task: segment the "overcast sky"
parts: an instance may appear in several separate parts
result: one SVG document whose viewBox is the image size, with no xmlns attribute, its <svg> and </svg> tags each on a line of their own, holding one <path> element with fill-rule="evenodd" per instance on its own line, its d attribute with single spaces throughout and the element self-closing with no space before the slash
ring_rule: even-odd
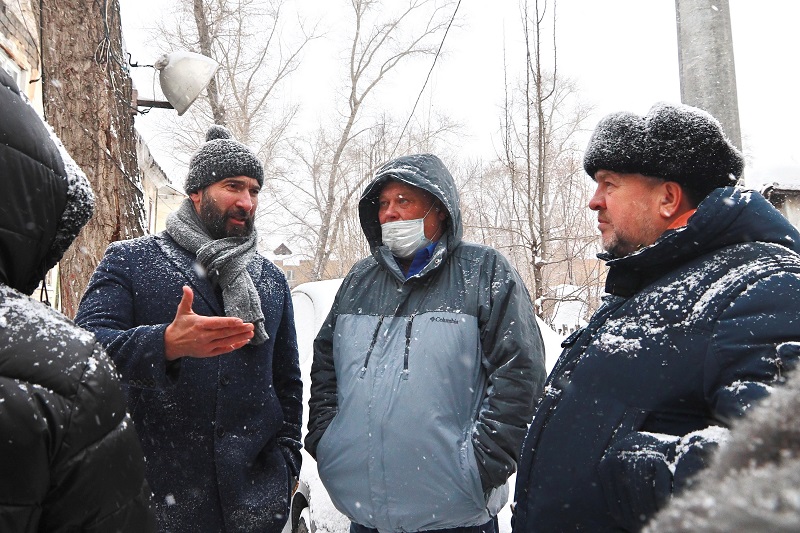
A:
<svg viewBox="0 0 800 533">
<path fill-rule="evenodd" d="M 561 0 L 558 4 L 558 48 L 560 71 L 577 82 L 582 100 L 594 106 L 596 111 L 586 126 L 590 131 L 601 117 L 609 113 L 624 110 L 644 114 L 656 101 L 680 101 L 674 0 Z M 800 134 L 800 108 L 797 101 L 800 73 L 796 67 L 800 41 L 796 25 L 800 17 L 800 2 L 793 0 L 730 0 L 740 117 L 749 185 L 793 177 L 800 182 Z M 496 137 L 504 89 L 503 50 L 520 49 L 519 8 L 517 1 L 462 0 L 458 16 L 460 25 L 451 29 L 426 91 L 425 101 L 467 126 L 463 149 L 472 155 L 488 158 L 495 152 L 492 137 Z M 339 77 L 330 55 L 336 48 L 331 36 L 313 42 L 305 55 L 298 78 L 293 82 L 291 94 L 302 105 L 301 119 L 312 123 L 331 111 L 330 103 L 321 98 L 331 91 L 320 91 Z M 152 63 L 160 52 L 156 42 L 146 32 L 168 4 L 159 0 L 121 0 L 123 31 L 134 62 Z M 431 63 L 427 62 L 394 77 L 392 90 L 384 92 L 382 105 L 400 117 L 410 112 Z M 345 0 L 286 0 L 307 16 L 321 19 L 322 26 L 338 24 L 349 3 Z M 159 114 L 172 111 L 156 110 L 136 121 L 158 159 L 164 159 L 152 134 L 152 123 L 159 120 Z M 150 85 L 139 82 L 139 90 L 146 95 Z M 160 161 L 167 170 L 173 168 L 168 161 Z M 172 173 L 181 174 L 186 170 L 177 167 Z M 181 183 L 184 175 L 170 176 Z"/>
</svg>

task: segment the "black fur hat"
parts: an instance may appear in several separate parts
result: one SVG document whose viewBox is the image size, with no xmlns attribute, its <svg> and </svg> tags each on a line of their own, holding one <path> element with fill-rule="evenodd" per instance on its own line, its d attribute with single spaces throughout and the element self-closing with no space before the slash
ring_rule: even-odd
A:
<svg viewBox="0 0 800 533">
<path fill-rule="evenodd" d="M 263 166 L 256 156 L 248 147 L 234 139 L 230 131 L 222 125 L 212 125 L 207 132 L 206 141 L 195 153 L 192 157 L 189 164 L 189 172 L 184 187 L 186 193 L 190 194 L 228 177 L 239 176 L 246 176 L 257 180 L 259 185 L 263 185 Z"/>
<path fill-rule="evenodd" d="M 705 196 L 717 187 L 734 185 L 743 172 L 744 162 L 742 154 L 726 137 L 719 122 L 707 112 L 691 106 L 656 103 L 644 117 L 626 112 L 615 113 L 607 116 L 600 121 L 591 138 L 584 157 L 584 168 L 591 177 L 600 169 L 623 173 L 636 173 L 676 182 Z"/>
</svg>

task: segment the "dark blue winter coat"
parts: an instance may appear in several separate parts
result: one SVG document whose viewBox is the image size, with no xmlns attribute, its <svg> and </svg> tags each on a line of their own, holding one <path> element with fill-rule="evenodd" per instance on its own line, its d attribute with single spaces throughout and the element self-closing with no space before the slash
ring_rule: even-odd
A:
<svg viewBox="0 0 800 533">
<path fill-rule="evenodd" d="M 800 340 L 800 235 L 760 194 L 733 188 L 720 188 L 703 201 L 685 228 L 667 231 L 655 244 L 623 258 L 604 257 L 610 266 L 605 290 L 610 293 L 587 327 L 570 336 L 563 344 L 565 349 L 552 372 L 525 441 L 516 485 L 514 533 L 569 531 L 634 531 L 640 529 L 671 493 L 685 485 L 689 477 L 705 465 L 708 454 L 726 434 L 730 423 L 768 393 L 788 364 L 775 349 L 782 342 Z"/>
<path fill-rule="evenodd" d="M 160 529 L 172 531 L 279 531 L 287 516 L 291 477 L 299 472 L 302 393 L 290 292 L 283 274 L 271 263 L 257 254 L 247 268 L 260 295 L 268 340 L 259 346 L 248 345 L 229 354 L 202 359 L 187 357 L 171 363 L 165 359 L 163 338 L 166 327 L 173 320 L 185 284 L 194 290 L 193 312 L 208 316 L 224 316 L 221 295 L 201 273 L 193 255 L 176 244 L 166 233 L 111 244 L 91 279 L 75 321 L 95 334 L 117 365 L 128 393 L 128 406 L 141 439 L 146 458 L 147 478 L 154 492 Z"/>
</svg>

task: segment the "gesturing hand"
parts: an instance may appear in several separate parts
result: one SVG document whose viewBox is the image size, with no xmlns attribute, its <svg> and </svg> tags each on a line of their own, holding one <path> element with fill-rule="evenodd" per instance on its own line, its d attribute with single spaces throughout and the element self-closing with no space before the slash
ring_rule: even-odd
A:
<svg viewBox="0 0 800 533">
<path fill-rule="evenodd" d="M 169 324 L 165 331 L 164 338 L 166 359 L 173 360 L 182 357 L 211 357 L 230 352 L 246 345 L 253 336 L 254 328 L 253 324 L 243 322 L 240 318 L 232 317 L 212 317 L 195 314 L 192 309 L 193 299 L 193 291 L 187 286 L 183 286 L 183 296 L 178 306 L 174 320 Z"/>
</svg>

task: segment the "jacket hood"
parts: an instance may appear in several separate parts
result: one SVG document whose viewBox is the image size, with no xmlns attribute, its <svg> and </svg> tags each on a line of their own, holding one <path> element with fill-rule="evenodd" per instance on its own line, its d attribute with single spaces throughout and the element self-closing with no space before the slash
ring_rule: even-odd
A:
<svg viewBox="0 0 800 533">
<path fill-rule="evenodd" d="M 418 154 L 399 157 L 384 164 L 377 170 L 374 178 L 366 188 L 359 202 L 359 213 L 361 225 L 373 254 L 376 258 L 382 254 L 380 248 L 389 253 L 387 248 L 382 246 L 382 235 L 378 215 L 378 199 L 383 185 L 390 180 L 397 180 L 422 189 L 436 197 L 444 206 L 449 216 L 445 222 L 447 226 L 440 242 L 444 241 L 449 252 L 461 242 L 463 232 L 459 197 L 454 179 L 443 163 L 437 156 L 430 154 Z"/>
<path fill-rule="evenodd" d="M 0 188 L 0 281 L 26 294 L 31 294 L 49 269 L 58 262 L 93 212 L 94 198 L 87 178 L 68 154 L 52 130 L 33 109 L 8 75 L 0 69 Z"/>
<path fill-rule="evenodd" d="M 645 282 L 656 278 L 680 264 L 715 250 L 735 244 L 753 242 L 777 244 L 800 254 L 800 232 L 758 192 L 734 187 L 724 187 L 713 190 L 699 205 L 696 212 L 690 217 L 686 226 L 665 232 L 654 244 L 625 257 L 616 258 L 606 253 L 598 254 L 599 258 L 607 261 L 610 269 L 606 285 L 607 292 L 624 295 L 631 290 L 635 291 Z M 635 287 L 623 288 L 630 282 L 634 283 Z M 635 272 L 639 272 L 639 276 L 631 276 Z"/>
</svg>

